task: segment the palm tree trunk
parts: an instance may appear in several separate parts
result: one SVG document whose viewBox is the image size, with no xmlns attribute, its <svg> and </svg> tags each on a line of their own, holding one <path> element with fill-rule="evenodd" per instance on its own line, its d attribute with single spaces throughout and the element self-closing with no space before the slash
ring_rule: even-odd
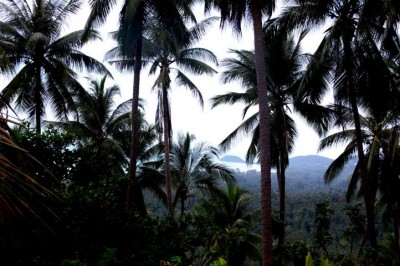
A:
<svg viewBox="0 0 400 266">
<path fill-rule="evenodd" d="M 281 246 L 284 244 L 285 236 L 285 215 L 286 211 L 285 206 L 286 202 L 285 201 L 286 196 L 285 189 L 286 183 L 285 185 L 286 177 L 286 168 L 288 161 L 288 144 L 287 123 L 284 110 L 281 110 L 282 118 L 284 122 L 283 123 L 284 131 L 283 129 L 282 139 L 280 142 L 281 147 L 279 153 L 280 180 L 279 186 L 280 204 L 280 220 L 282 224 L 280 235 L 277 243 Z"/>
<path fill-rule="evenodd" d="M 396 202 L 394 202 L 393 207 L 393 217 L 394 243 L 394 250 L 396 255 L 397 253 L 397 259 L 400 260 L 400 235 L 399 220 L 400 218 L 398 206 Z"/>
<path fill-rule="evenodd" d="M 374 203 L 375 204 L 374 198 L 371 197 L 370 192 L 370 185 L 368 180 L 368 176 L 366 166 L 366 162 L 364 154 L 360 118 L 356 98 L 354 84 L 352 78 L 352 54 L 350 44 L 351 38 L 347 37 L 344 41 L 344 57 L 346 69 L 349 101 L 352 109 L 354 122 L 358 157 L 360 170 L 361 184 L 363 192 L 363 196 L 366 209 L 367 221 L 367 226 L 368 238 L 373 248 L 377 248 L 377 243 L 375 225 Z"/>
<path fill-rule="evenodd" d="M 185 210 L 185 202 L 186 196 L 182 196 L 181 199 L 181 218 L 183 218 Z"/>
<path fill-rule="evenodd" d="M 36 134 L 39 135 L 41 134 L 41 124 L 40 113 L 37 109 L 36 114 L 35 120 L 36 126 Z"/>
<path fill-rule="evenodd" d="M 128 184 L 126 202 L 126 209 L 129 210 L 132 206 L 132 202 L 134 198 L 135 185 L 136 181 L 136 169 L 137 159 L 139 132 L 139 121 L 138 117 L 139 115 L 138 111 L 139 101 L 140 77 L 141 69 L 142 47 L 142 39 L 138 38 L 135 45 L 135 56 L 134 69 L 133 92 L 132 100 L 131 119 L 131 128 L 132 130 L 131 135 L 130 158 L 130 162 L 128 172 Z"/>
<path fill-rule="evenodd" d="M 280 157 L 278 154 L 277 160 L 276 173 L 277 177 L 278 191 L 280 195 L 281 192 L 281 178 L 282 180 L 281 173 L 280 161 Z"/>
<path fill-rule="evenodd" d="M 261 222 L 262 230 L 261 234 L 262 240 L 262 266 L 268 266 L 272 265 L 272 228 L 271 205 L 271 159 L 270 150 L 269 109 L 267 95 L 266 73 L 265 64 L 262 23 L 262 17 L 261 8 L 256 4 L 252 6 L 252 13 L 254 36 L 254 41 L 255 57 L 259 103 L 260 156 L 261 174 Z"/>
<path fill-rule="evenodd" d="M 396 162 L 395 158 L 396 150 L 398 146 L 398 134 L 397 129 L 398 125 L 396 124 L 392 127 L 389 145 L 389 153 L 388 157 L 390 158 L 390 165 L 385 168 L 390 169 L 390 187 L 397 188 L 399 184 L 397 171 L 394 169 L 398 168 L 395 166 Z M 391 203 L 393 215 L 393 219 L 394 241 L 394 250 L 397 255 L 397 260 L 400 261 L 400 210 L 399 208 L 400 198 L 396 192 L 395 194 L 391 196 Z M 388 193 L 392 195 L 392 189 L 389 189 Z"/>
<path fill-rule="evenodd" d="M 136 185 L 135 187 L 136 191 L 134 192 L 135 200 L 135 208 L 140 215 L 144 217 L 147 215 L 146 205 L 145 205 L 143 193 L 139 188 L 139 187 L 141 187 Z"/>
<path fill-rule="evenodd" d="M 168 101 L 167 90 L 165 86 L 164 85 L 162 89 L 163 91 L 162 100 L 163 110 L 164 142 L 165 170 L 166 184 L 166 188 L 167 206 L 169 215 L 172 215 L 173 211 L 172 194 L 172 185 L 170 169 L 170 142 L 171 134 L 169 114 Z"/>
<path fill-rule="evenodd" d="M 38 64 L 35 68 L 35 75 L 36 75 L 35 79 L 36 84 L 35 85 L 35 105 L 36 103 L 35 112 L 35 120 L 36 134 L 39 135 L 41 134 L 41 113 L 40 109 L 42 101 L 41 96 L 40 98 L 41 84 L 41 80 L 40 67 Z"/>
<path fill-rule="evenodd" d="M 280 199 L 279 197 L 280 203 L 280 222 L 282 223 L 281 228 L 280 235 L 278 241 L 278 243 L 281 247 L 284 243 L 285 235 L 285 214 L 286 210 L 285 209 L 285 199 L 286 195 L 285 190 L 285 160 L 283 154 L 281 154 L 280 159 L 279 165 L 280 169 L 280 180 L 281 178 L 280 185 L 279 193 Z"/>
</svg>

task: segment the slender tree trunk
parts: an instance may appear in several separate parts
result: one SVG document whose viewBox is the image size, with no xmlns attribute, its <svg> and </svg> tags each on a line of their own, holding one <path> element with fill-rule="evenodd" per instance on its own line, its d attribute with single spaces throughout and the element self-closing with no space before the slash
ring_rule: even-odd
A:
<svg viewBox="0 0 400 266">
<path fill-rule="evenodd" d="M 181 197 L 181 218 L 183 218 L 185 210 L 185 201 L 186 197 Z"/>
<path fill-rule="evenodd" d="M 35 119 L 36 127 L 36 134 L 39 135 L 41 134 L 41 123 L 40 114 L 39 110 L 36 110 L 36 114 L 34 115 L 36 115 Z"/>
<path fill-rule="evenodd" d="M 128 184 L 126 202 L 126 209 L 128 210 L 132 207 L 133 203 L 135 187 L 136 179 L 136 168 L 138 152 L 139 126 L 139 114 L 138 110 L 140 82 L 141 65 L 142 51 L 142 39 L 138 37 L 135 47 L 134 60 L 135 58 L 134 67 L 133 94 L 132 98 L 131 121 L 131 128 L 132 130 L 131 135 L 130 158 L 130 162 L 128 172 Z"/>
<path fill-rule="evenodd" d="M 277 167 L 276 167 L 278 183 L 279 199 L 279 227 L 277 228 L 278 238 L 278 246 L 280 249 L 283 245 L 284 241 L 284 211 L 282 208 L 284 203 L 282 201 L 283 197 L 282 192 L 282 169 L 281 165 L 282 163 L 281 159 L 280 151 L 278 151 Z M 283 264 L 283 257 L 278 255 L 276 265 L 278 266 L 282 266 Z"/>
<path fill-rule="evenodd" d="M 277 173 L 276 171 L 277 178 L 278 190 L 279 194 L 281 194 L 281 178 L 282 180 L 281 173 L 280 161 L 280 157 L 278 154 L 278 160 L 277 158 L 278 162 L 276 168 Z"/>
<path fill-rule="evenodd" d="M 36 78 L 35 76 L 36 81 L 35 92 L 35 105 L 36 103 L 35 112 L 35 120 L 36 134 L 39 135 L 41 134 L 41 113 L 40 108 L 42 104 L 42 100 L 40 94 L 41 88 L 42 86 L 41 81 L 40 66 L 36 66 L 35 69 L 36 70 L 35 72 Z"/>
<path fill-rule="evenodd" d="M 344 57 L 347 75 L 347 81 L 349 102 L 350 102 L 353 114 L 354 123 L 355 129 L 355 134 L 357 146 L 357 150 L 359 163 L 359 168 L 361 180 L 361 184 L 366 211 L 367 219 L 367 226 L 368 238 L 373 248 L 377 248 L 377 243 L 375 225 L 375 219 L 374 208 L 375 200 L 371 197 L 370 190 L 370 185 L 368 179 L 368 175 L 366 166 L 366 162 L 364 154 L 362 136 L 360 119 L 355 92 L 354 84 L 352 78 L 352 54 L 350 44 L 351 38 L 347 37 L 344 41 Z"/>
<path fill-rule="evenodd" d="M 135 200 L 135 208 L 140 215 L 144 217 L 148 214 L 147 213 L 146 206 L 144 200 L 143 192 L 138 189 L 139 188 L 136 184 L 135 189 L 136 191 L 134 192 Z"/>
<path fill-rule="evenodd" d="M 165 167 L 166 187 L 167 207 L 169 215 L 173 214 L 172 191 L 172 183 L 170 169 L 170 144 L 171 134 L 169 114 L 168 100 L 167 89 L 164 84 L 162 90 L 163 96 L 162 94 L 163 117 L 164 149 L 165 163 L 164 161 Z"/>
<path fill-rule="evenodd" d="M 285 171 L 285 162 L 283 154 L 281 154 L 280 163 L 281 180 L 280 183 L 280 199 L 279 197 L 280 203 L 280 217 L 279 217 L 282 224 L 280 235 L 278 241 L 278 243 L 281 247 L 284 243 L 285 237 L 285 214 L 286 210 L 285 205 L 285 199 L 286 195 L 285 190 L 285 178 L 286 180 Z"/>
<path fill-rule="evenodd" d="M 397 172 L 395 169 L 397 168 L 395 158 L 396 150 L 398 146 L 398 138 L 397 129 L 398 125 L 396 124 L 392 127 L 391 135 L 389 145 L 389 152 L 388 156 L 390 159 L 390 165 L 386 168 L 390 169 L 390 183 L 391 187 L 395 188 L 399 186 L 400 184 Z M 393 218 L 394 242 L 394 249 L 397 256 L 397 260 L 400 261 L 400 211 L 399 207 L 400 199 L 398 192 L 393 194 L 393 190 L 389 188 L 389 194 L 392 194 L 391 201 L 392 201 L 391 206 L 392 204 Z"/>
<path fill-rule="evenodd" d="M 268 266 L 272 265 L 272 228 L 271 205 L 271 171 L 270 148 L 269 111 L 270 113 L 267 96 L 266 70 L 265 66 L 264 47 L 262 25 L 262 17 L 261 8 L 255 4 L 251 9 L 254 29 L 254 43 L 258 93 L 259 103 L 260 156 L 261 174 L 261 222 L 262 230 L 261 234 L 262 238 L 262 266 Z"/>
<path fill-rule="evenodd" d="M 394 240 L 394 246 L 395 254 L 397 254 L 397 259 L 400 260 L 400 239 L 399 217 L 399 211 L 398 206 L 396 202 L 394 202 L 393 206 L 393 210 L 394 214 L 393 216 Z"/>
<path fill-rule="evenodd" d="M 390 176 L 391 180 L 390 181 L 391 187 L 395 188 L 399 186 L 400 184 L 399 180 L 398 175 L 395 169 L 397 168 L 395 158 L 396 150 L 398 146 L 398 134 L 397 129 L 398 125 L 396 123 L 392 129 L 389 145 L 389 150 L 390 166 L 387 167 L 390 169 Z M 400 261 L 400 211 L 399 207 L 400 201 L 400 197 L 398 193 L 394 193 L 391 198 L 392 202 L 393 216 L 394 243 L 394 249 L 397 256 L 397 260 Z M 393 190 L 389 188 L 389 193 L 392 194 Z"/>
<path fill-rule="evenodd" d="M 286 201 L 285 203 L 286 195 L 285 189 L 286 185 L 286 168 L 288 161 L 288 144 L 287 123 L 284 110 L 281 110 L 281 112 L 283 123 L 284 130 L 282 135 L 282 139 L 280 143 L 281 147 L 280 148 L 279 155 L 280 179 L 281 179 L 279 184 L 280 188 L 279 187 L 280 195 L 280 221 L 282 222 L 282 226 L 279 239 L 278 238 L 278 243 L 281 247 L 284 243 L 285 237 L 285 225 Z"/>
</svg>

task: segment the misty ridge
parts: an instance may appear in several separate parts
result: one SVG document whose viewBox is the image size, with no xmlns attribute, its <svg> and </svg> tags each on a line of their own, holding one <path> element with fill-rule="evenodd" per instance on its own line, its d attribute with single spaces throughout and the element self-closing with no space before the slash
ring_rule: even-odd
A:
<svg viewBox="0 0 400 266">
<path fill-rule="evenodd" d="M 349 177 L 352 175 L 356 163 L 356 159 L 351 160 L 343 169 L 336 179 L 329 184 L 326 184 L 324 180 L 324 174 L 333 160 L 322 156 L 314 155 L 308 155 L 306 156 L 297 156 L 289 159 L 289 165 L 286 169 L 286 189 L 287 193 L 327 192 L 333 190 L 346 191 L 347 189 Z M 259 165 L 248 166 L 253 169 L 245 170 L 247 169 L 245 161 L 238 156 L 230 155 L 225 155 L 220 159 L 221 163 L 228 165 L 235 171 L 235 175 L 237 182 L 247 190 L 254 192 L 259 193 L 260 176 Z M 273 168 L 271 172 L 272 190 L 274 191 L 278 191 L 276 172 Z"/>
</svg>

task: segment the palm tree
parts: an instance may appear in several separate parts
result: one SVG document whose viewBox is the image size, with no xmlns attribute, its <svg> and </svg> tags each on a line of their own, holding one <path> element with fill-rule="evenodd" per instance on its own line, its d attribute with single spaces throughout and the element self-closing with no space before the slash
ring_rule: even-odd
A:
<svg viewBox="0 0 400 266">
<path fill-rule="evenodd" d="M 197 211 L 206 216 L 218 229 L 211 241 L 211 251 L 205 256 L 204 261 L 205 265 L 216 258 L 223 256 L 227 258 L 228 265 L 242 265 L 246 257 L 250 255 L 259 255 L 257 245 L 260 240 L 258 236 L 250 232 L 250 228 L 253 214 L 250 210 L 249 201 L 251 197 L 250 193 L 242 189 L 235 183 L 227 181 L 225 189 L 220 189 L 216 191 L 209 197 L 203 200 Z"/>
<path fill-rule="evenodd" d="M 288 30 L 302 28 L 314 29 L 321 26 L 328 27 L 321 42 L 308 65 L 300 85 L 300 94 L 306 102 L 319 103 L 332 83 L 336 106 L 350 106 L 353 116 L 360 173 L 367 215 L 368 237 L 373 248 L 377 246 L 375 225 L 374 200 L 369 196 L 368 189 L 367 161 L 364 155 L 359 107 L 367 104 L 374 111 L 382 112 L 382 104 L 378 103 L 388 98 L 391 90 L 390 73 L 387 68 L 378 44 L 375 40 L 381 35 L 375 29 L 381 27 L 374 22 L 382 21 L 368 16 L 369 1 L 338 1 L 334 0 L 324 1 L 306 0 L 308 1 L 293 1 L 294 5 L 287 7 L 276 22 Z M 376 90 L 378 83 L 380 90 Z"/>
<path fill-rule="evenodd" d="M 271 205 L 271 171 L 270 142 L 269 117 L 270 113 L 268 103 L 264 49 L 262 23 L 263 15 L 271 16 L 275 8 L 275 0 L 248 0 L 244 1 L 240 0 L 223 0 L 219 1 L 213 0 L 205 0 L 205 11 L 209 11 L 212 8 L 217 8 L 221 14 L 221 28 L 228 22 L 233 25 L 234 29 L 237 33 L 241 33 L 241 25 L 242 19 L 247 17 L 251 18 L 253 24 L 255 57 L 257 80 L 257 87 L 259 99 L 259 114 L 260 126 L 259 130 L 260 136 L 260 153 L 261 175 L 261 199 L 262 217 L 261 221 L 262 227 L 262 256 L 263 266 L 272 265 L 272 228 Z"/>
<path fill-rule="evenodd" d="M 288 113 L 291 110 L 289 105 L 294 105 L 294 110 L 299 112 L 308 118 L 310 112 L 306 112 L 297 98 L 298 80 L 301 74 L 302 64 L 308 55 L 301 53 L 300 44 L 305 33 L 301 34 L 299 40 L 295 42 L 294 37 L 287 34 L 285 30 L 281 29 L 268 28 L 265 34 L 265 49 L 267 76 L 268 92 L 271 114 L 270 120 L 271 140 L 271 162 L 273 166 L 277 168 L 277 173 L 280 197 L 280 222 L 285 223 L 285 170 L 288 164 L 288 156 L 294 145 L 294 141 L 297 133 L 294 121 Z M 223 95 L 214 96 L 211 100 L 213 108 L 219 105 L 228 103 L 233 104 L 239 102 L 246 103 L 243 112 L 243 118 L 247 114 L 250 108 L 258 104 L 258 96 L 256 88 L 256 78 L 254 56 L 254 52 L 243 50 L 233 50 L 234 58 L 225 59 L 221 64 L 227 68 L 222 74 L 222 82 L 227 83 L 233 81 L 237 81 L 247 90 L 242 93 L 231 92 Z M 222 149 L 226 149 L 230 147 L 234 139 L 243 134 L 252 134 L 252 139 L 246 155 L 246 163 L 252 163 L 258 158 L 259 146 L 259 128 L 258 111 L 250 116 L 221 142 Z M 279 243 L 283 245 L 284 237 L 284 229 L 279 238 Z M 313 109 L 317 108 L 322 109 L 315 105 Z M 314 120 L 309 118 L 310 123 Z"/>
<path fill-rule="evenodd" d="M 73 97 L 84 90 L 77 80 L 77 75 L 74 68 L 100 72 L 108 72 L 101 63 L 79 51 L 83 44 L 80 38 L 82 31 L 76 31 L 60 37 L 61 31 L 70 15 L 76 13 L 80 6 L 80 0 L 67 1 L 63 0 L 35 0 L 32 6 L 27 1 L 15 0 L 7 0 L 0 3 L 0 14 L 2 18 L 0 25 L 0 52 L 0 65 L 5 65 L 4 72 L 13 74 L 13 78 L 2 91 L 2 96 L 7 103 L 15 102 L 16 106 L 27 113 L 28 117 L 34 119 L 37 133 L 41 132 L 41 122 L 45 113 L 46 103 L 49 103 L 57 118 L 66 119 L 67 115 L 76 109 Z M 94 40 L 99 37 L 94 31 L 88 31 L 88 40 Z"/>
<path fill-rule="evenodd" d="M 160 131 L 164 136 L 165 173 L 166 177 L 167 203 L 169 212 L 172 213 L 173 208 L 172 203 L 172 195 L 169 152 L 170 154 L 170 144 L 172 136 L 171 113 L 171 109 L 168 92 L 171 88 L 171 72 L 176 72 L 175 80 L 177 85 L 184 86 L 189 89 L 203 108 L 203 100 L 201 92 L 197 87 L 182 70 L 186 70 L 190 73 L 198 75 L 206 74 L 211 75 L 217 72 L 213 68 L 206 64 L 206 59 L 217 64 L 217 59 L 211 51 L 201 48 L 195 48 L 191 47 L 195 41 L 198 41 L 205 31 L 205 26 L 210 25 L 210 19 L 197 24 L 189 30 L 190 34 L 190 39 L 185 45 L 180 47 L 176 45 L 175 41 L 170 38 L 167 33 L 158 27 L 153 27 L 150 31 L 150 40 L 153 45 L 153 51 L 159 51 L 149 57 L 146 56 L 146 60 L 152 61 L 150 69 L 150 74 L 155 74 L 159 69 L 157 78 L 152 88 L 157 91 L 158 95 L 158 105 L 156 115 L 156 123 Z M 173 64 L 177 65 L 174 68 Z"/>
<path fill-rule="evenodd" d="M 361 22 L 365 21 L 366 27 L 372 21 L 376 22 L 378 26 L 374 28 L 370 28 L 370 30 L 374 30 L 378 37 L 381 44 L 381 49 L 390 53 L 395 56 L 400 52 L 400 41 L 398 37 L 398 33 L 397 28 L 400 21 L 400 3 L 397 1 L 388 0 L 384 0 L 379 3 L 371 1 L 365 1 L 364 4 L 362 13 Z"/>
<path fill-rule="evenodd" d="M 400 197 L 397 192 L 400 186 L 399 178 L 400 172 L 399 166 L 400 158 L 400 148 L 397 141 L 399 133 L 398 126 L 394 126 L 391 130 L 387 130 L 388 136 L 385 136 L 388 138 L 387 145 L 383 151 L 383 156 L 381 166 L 381 170 L 379 184 L 380 199 L 377 203 L 377 207 L 382 210 L 382 219 L 384 223 L 392 222 L 393 226 L 393 241 L 390 246 L 394 252 L 391 259 L 400 263 Z"/>
<path fill-rule="evenodd" d="M 114 97 L 119 94 L 119 87 L 116 85 L 106 88 L 107 75 L 98 80 L 91 80 L 91 84 L 90 91 L 77 98 L 78 118 L 76 121 L 57 122 L 50 122 L 54 124 L 74 132 L 80 137 L 85 149 L 97 159 L 94 160 L 96 167 L 100 169 L 98 174 L 102 174 L 103 170 L 111 174 L 116 173 L 123 174 L 127 166 L 128 151 L 130 131 L 130 115 L 129 108 L 131 104 L 131 99 L 123 102 L 115 107 Z"/>
<path fill-rule="evenodd" d="M 396 182 L 392 181 L 393 171 L 397 171 L 397 167 L 393 167 L 393 154 L 395 154 L 392 143 L 393 139 L 393 133 L 397 131 L 396 126 L 396 118 L 390 112 L 383 118 L 375 116 L 373 112 L 369 112 L 369 116 L 360 116 L 363 145 L 365 148 L 365 154 L 367 161 L 368 186 L 366 189 L 369 193 L 368 197 L 375 201 L 379 187 L 383 201 L 390 206 L 395 206 L 395 201 L 392 197 L 392 192 L 388 187 L 388 183 L 396 187 Z M 357 141 L 355 137 L 354 121 L 352 119 L 351 108 L 343 109 L 338 122 L 344 129 L 336 133 L 332 134 L 321 140 L 319 148 L 321 150 L 339 143 L 347 143 L 347 145 L 342 153 L 333 161 L 324 174 L 325 183 L 331 183 L 340 173 L 343 168 L 357 153 Z M 360 172 L 360 161 L 358 160 L 353 173 L 351 177 L 346 195 L 348 202 L 355 194 L 358 187 L 361 190 L 356 195 L 363 195 L 365 188 L 358 186 L 362 182 Z M 368 235 L 364 235 L 359 250 L 364 246 L 367 236 Z"/>
<path fill-rule="evenodd" d="M 223 165 L 214 162 L 218 159 L 218 150 L 203 143 L 194 144 L 195 136 L 187 133 L 184 135 L 179 135 L 177 142 L 172 144 L 171 149 L 171 171 L 174 185 L 176 189 L 174 205 L 180 203 L 180 209 L 182 217 L 185 211 L 185 204 L 188 199 L 199 194 L 195 192 L 202 192 L 203 194 L 215 191 L 219 181 L 231 181 L 234 179 L 232 170 Z"/>
<path fill-rule="evenodd" d="M 398 261 L 400 261 L 399 253 L 400 251 L 400 195 L 396 192 L 400 185 L 398 176 L 400 175 L 399 162 L 400 158 L 399 155 L 400 153 L 398 140 L 399 132 L 398 121 L 395 122 L 388 138 L 388 146 L 385 150 L 382 166 L 382 180 L 379 187 L 381 195 L 379 205 L 384 206 L 384 217 L 392 217 L 394 234 L 394 238 L 393 249 Z M 388 65 L 392 73 L 392 78 L 394 83 L 397 88 L 399 87 L 399 81 L 400 71 L 398 58 L 399 52 L 395 58 L 390 57 L 388 61 Z M 399 117 L 399 97 L 391 97 L 391 101 L 394 101 L 394 107 L 391 111 L 393 117 Z M 398 90 L 394 91 L 398 93 Z"/>
<path fill-rule="evenodd" d="M 162 158 L 162 146 L 157 141 L 157 133 L 156 126 L 147 123 L 142 116 L 140 119 L 140 137 L 138 150 L 137 173 L 137 182 L 135 188 L 135 194 L 134 202 L 136 210 L 142 215 L 146 215 L 147 213 L 143 191 L 149 191 L 164 204 L 166 204 L 166 196 L 164 191 L 165 183 L 165 176 L 162 172 L 163 159 Z"/>
<path fill-rule="evenodd" d="M 152 88 L 158 92 L 158 104 L 156 114 L 156 124 L 161 135 L 164 136 L 165 171 L 167 196 L 167 204 L 169 212 L 172 213 L 173 209 L 172 202 L 171 179 L 169 162 L 170 146 L 172 136 L 171 113 L 171 108 L 169 98 L 169 90 L 171 89 L 172 73 L 175 73 L 175 84 L 186 87 L 198 100 L 203 108 L 203 100 L 201 92 L 185 73 L 186 72 L 198 75 L 206 74 L 211 75 L 217 72 L 213 68 L 206 64 L 206 60 L 217 64 L 217 59 L 211 51 L 201 48 L 190 47 L 203 36 L 206 28 L 217 18 L 209 18 L 197 24 L 190 29 L 190 39 L 186 44 L 177 46 L 176 41 L 162 28 L 154 23 L 146 27 L 144 44 L 143 49 L 143 62 L 150 65 L 150 74 L 159 73 Z M 127 60 L 115 58 L 120 56 L 119 47 L 113 49 L 106 55 L 106 59 L 117 66 L 120 70 L 126 68 L 128 64 L 133 62 L 131 60 Z"/>
<path fill-rule="evenodd" d="M 140 78 L 142 63 L 142 37 L 144 30 L 144 26 L 151 21 L 156 21 L 175 39 L 177 43 L 185 43 L 188 39 L 188 34 L 183 17 L 187 19 L 194 20 L 193 14 L 190 10 L 191 1 L 161 0 L 135 0 L 131 1 L 124 1 L 122 8 L 120 12 L 119 27 L 117 35 L 117 39 L 123 56 L 127 59 L 134 59 L 134 73 L 131 117 L 132 133 L 131 138 L 130 161 L 128 172 L 128 186 L 127 193 L 126 208 L 130 208 L 132 203 L 135 181 L 138 142 L 139 138 L 138 132 L 139 128 L 138 113 Z M 91 11 L 84 29 L 88 30 L 97 25 L 104 23 L 111 8 L 115 5 L 116 1 L 112 0 L 95 0 L 91 2 Z"/>
</svg>

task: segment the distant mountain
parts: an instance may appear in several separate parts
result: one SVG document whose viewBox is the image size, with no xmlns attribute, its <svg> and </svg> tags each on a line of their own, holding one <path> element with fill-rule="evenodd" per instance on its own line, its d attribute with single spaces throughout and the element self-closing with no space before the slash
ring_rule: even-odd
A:
<svg viewBox="0 0 400 266">
<path fill-rule="evenodd" d="M 316 155 L 309 155 L 307 156 L 297 156 L 289 159 L 289 166 L 286 170 L 286 187 L 287 193 L 306 192 L 314 192 L 318 191 L 322 192 L 326 192 L 332 189 L 346 190 L 348 185 L 348 178 L 353 172 L 356 161 L 354 160 L 350 161 L 343 169 L 339 176 L 330 184 L 325 184 L 323 176 L 327 169 L 333 161 L 332 159 Z M 259 181 L 260 175 L 259 171 L 251 170 L 250 171 L 238 172 L 235 175 L 239 183 L 249 190 L 259 190 Z M 272 175 L 272 184 L 273 190 L 277 190 L 277 185 L 276 174 L 273 170 Z"/>
<path fill-rule="evenodd" d="M 239 157 L 238 156 L 230 155 L 226 155 L 224 156 L 219 160 L 224 162 L 241 163 L 245 163 L 245 161 Z"/>
<path fill-rule="evenodd" d="M 289 159 L 289 165 L 287 169 L 287 172 L 304 172 L 308 173 L 313 172 L 311 173 L 318 172 L 325 172 L 325 171 L 333 161 L 332 159 L 316 155 L 308 155 L 306 156 L 299 156 L 293 157 Z"/>
<path fill-rule="evenodd" d="M 331 164 L 333 160 L 332 159 L 321 156 L 315 155 L 308 155 L 304 156 L 299 156 L 293 157 L 289 159 L 289 165 L 295 167 L 297 167 L 311 164 L 317 166 L 329 166 L 329 164 Z"/>
</svg>

